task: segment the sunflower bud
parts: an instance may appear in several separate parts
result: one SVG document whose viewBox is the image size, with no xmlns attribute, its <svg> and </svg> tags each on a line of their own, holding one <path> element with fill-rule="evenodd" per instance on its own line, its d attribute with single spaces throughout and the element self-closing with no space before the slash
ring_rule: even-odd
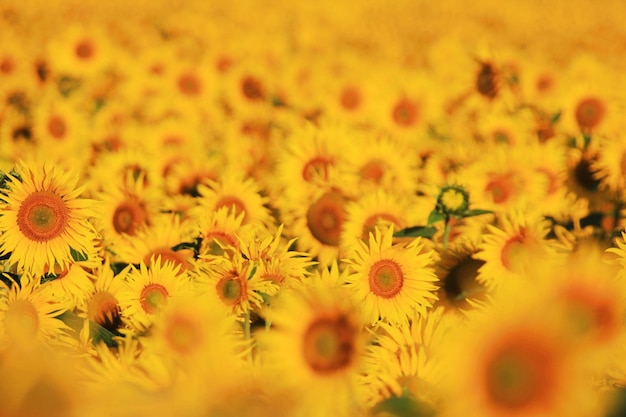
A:
<svg viewBox="0 0 626 417">
<path fill-rule="evenodd" d="M 437 210 L 447 215 L 454 215 L 458 216 L 462 215 L 467 211 L 469 204 L 469 194 L 462 186 L 454 185 L 450 185 L 442 188 L 437 199 Z"/>
</svg>

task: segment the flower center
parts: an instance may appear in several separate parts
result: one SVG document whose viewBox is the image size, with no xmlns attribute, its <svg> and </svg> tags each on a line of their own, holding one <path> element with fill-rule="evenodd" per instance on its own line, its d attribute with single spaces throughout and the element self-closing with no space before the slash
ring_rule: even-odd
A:
<svg viewBox="0 0 626 417">
<path fill-rule="evenodd" d="M 263 88 L 260 82 L 256 79 L 252 77 L 248 76 L 243 79 L 242 84 L 242 92 L 245 97 L 251 101 L 255 101 L 263 99 L 265 95 Z"/>
<path fill-rule="evenodd" d="M 392 110 L 392 118 L 395 123 L 403 127 L 409 127 L 413 125 L 417 120 L 418 116 L 418 108 L 416 103 L 408 99 L 404 98 L 398 101 L 394 106 Z"/>
<path fill-rule="evenodd" d="M 164 336 L 165 340 L 172 349 L 177 352 L 184 355 L 192 352 L 201 344 L 202 338 L 202 332 L 198 325 L 198 323 L 188 317 L 179 314 L 170 318 L 167 323 L 164 330 Z"/>
<path fill-rule="evenodd" d="M 478 271 L 485 263 L 484 261 L 475 259 L 470 257 L 466 257 L 458 262 L 455 266 L 451 268 L 447 275 L 443 279 L 442 288 L 445 293 L 447 299 L 451 304 L 458 305 L 469 306 L 466 301 L 467 298 L 471 298 L 485 290 L 482 286 L 476 279 L 478 275 Z"/>
<path fill-rule="evenodd" d="M 77 57 L 82 60 L 87 60 L 91 58 L 94 54 L 94 48 L 90 41 L 85 40 L 80 42 L 76 45 L 75 52 Z"/>
<path fill-rule="evenodd" d="M 54 116 L 49 119 L 47 127 L 48 127 L 48 131 L 51 136 L 56 139 L 61 139 L 64 137 L 67 130 L 65 121 L 60 117 Z"/>
<path fill-rule="evenodd" d="M 176 266 L 180 267 L 178 275 L 182 273 L 190 267 L 185 256 L 184 255 L 185 251 L 175 251 L 171 249 L 166 247 L 164 247 L 155 249 L 145 256 L 143 260 L 146 265 L 150 265 L 150 260 L 160 258 L 161 265 L 167 262 L 172 262 Z"/>
<path fill-rule="evenodd" d="M 303 354 L 306 362 L 314 372 L 322 374 L 328 374 L 339 371 L 346 368 L 353 362 L 355 349 L 356 338 L 358 333 L 356 328 L 347 317 L 341 316 L 336 317 L 323 317 L 313 322 L 305 332 L 303 340 Z"/>
<path fill-rule="evenodd" d="M 489 181 L 485 189 L 485 191 L 491 195 L 492 201 L 496 204 L 502 204 L 506 202 L 511 196 L 514 187 L 511 181 L 511 178 L 507 175 L 501 175 L 503 176 L 498 176 Z"/>
<path fill-rule="evenodd" d="M 344 89 L 341 94 L 340 99 L 341 106 L 345 109 L 350 111 L 354 110 L 360 106 L 361 100 L 361 95 L 358 89 L 354 87 L 350 86 Z"/>
<path fill-rule="evenodd" d="M 509 340 L 505 345 L 498 348 L 488 360 L 484 382 L 488 399 L 501 408 L 508 410 L 517 410 L 546 402 L 554 389 L 554 362 L 549 348 L 531 340 Z"/>
<path fill-rule="evenodd" d="M 476 77 L 476 81 L 475 86 L 478 93 L 489 99 L 493 99 L 497 96 L 498 92 L 497 73 L 493 65 L 489 63 L 483 63 Z"/>
<path fill-rule="evenodd" d="M 317 156 L 308 161 L 305 165 L 302 171 L 302 176 L 305 181 L 310 182 L 317 178 L 324 180 L 328 180 L 328 172 L 330 167 L 334 164 L 331 158 L 321 156 Z"/>
<path fill-rule="evenodd" d="M 385 165 L 381 160 L 377 159 L 373 159 L 364 164 L 359 171 L 359 174 L 363 179 L 371 181 L 378 184 L 380 183 L 385 173 L 387 167 Z"/>
<path fill-rule="evenodd" d="M 39 191 L 29 195 L 21 204 L 17 214 L 17 223 L 20 230 L 26 238 L 33 241 L 44 242 L 54 239 L 61 235 L 66 229 L 68 223 L 69 211 L 62 198 L 52 192 L 44 191 Z"/>
<path fill-rule="evenodd" d="M 178 79 L 178 87 L 180 92 L 185 95 L 190 96 L 196 96 L 200 94 L 201 90 L 201 83 L 195 75 L 188 73 L 181 75 Z"/>
<path fill-rule="evenodd" d="M 9 58 L 4 58 L 0 63 L 0 73 L 7 75 L 13 72 L 14 66 L 14 61 Z"/>
<path fill-rule="evenodd" d="M 107 291 L 97 291 L 91 298 L 88 303 L 87 316 L 89 320 L 94 322 L 112 332 L 117 330 L 122 323 L 121 319 L 120 310 L 117 299 L 112 294 Z"/>
<path fill-rule="evenodd" d="M 147 218 L 146 210 L 142 204 L 134 200 L 126 200 L 117 207 L 113 216 L 113 226 L 117 233 L 121 234 L 123 233 L 134 236 L 138 228 L 146 222 Z"/>
<path fill-rule="evenodd" d="M 620 331 L 620 324 L 615 303 L 610 299 L 599 294 L 595 294 L 587 288 L 582 288 L 575 287 L 566 289 L 564 293 L 564 301 L 566 305 L 566 313 L 569 313 L 565 320 L 572 328 L 573 332 L 577 335 L 584 336 L 589 336 L 600 342 L 610 340 Z"/>
<path fill-rule="evenodd" d="M 592 165 L 595 161 L 596 157 L 592 156 L 583 156 L 574 168 L 574 177 L 577 183 L 585 190 L 591 192 L 597 191 L 602 181 L 596 178 L 594 169 L 593 169 Z"/>
<path fill-rule="evenodd" d="M 229 209 L 234 211 L 237 216 L 244 212 L 244 217 L 241 223 L 245 223 L 247 216 L 245 205 L 239 198 L 231 196 L 224 196 L 217 202 L 216 207 L 216 211 L 220 208 L 225 207 Z"/>
<path fill-rule="evenodd" d="M 153 283 L 145 286 L 141 292 L 140 301 L 142 308 L 147 314 L 154 314 L 159 312 L 167 305 L 169 293 L 164 286 L 160 284 Z"/>
<path fill-rule="evenodd" d="M 395 261 L 388 259 L 383 259 L 378 261 L 371 267 L 368 275 L 370 290 L 374 295 L 387 299 L 392 298 L 400 292 L 403 286 L 404 276 L 400 267 Z"/>
<path fill-rule="evenodd" d="M 581 130 L 588 131 L 598 126 L 604 118 L 606 112 L 606 108 L 603 102 L 599 99 L 595 97 L 587 97 L 580 101 L 576 107 L 575 112 L 575 118 Z"/>
<path fill-rule="evenodd" d="M 307 225 L 313 237 L 324 245 L 335 246 L 339 245 L 341 231 L 345 218 L 344 203 L 341 194 L 334 192 L 330 192 L 325 194 L 319 199 L 311 205 L 307 212 Z"/>
<path fill-rule="evenodd" d="M 244 296 L 245 290 L 246 292 L 245 284 L 238 275 L 229 275 L 221 278 L 217 285 L 217 291 L 220 298 L 226 305 L 231 306 L 239 304 Z"/>
<path fill-rule="evenodd" d="M 361 238 L 366 241 L 369 239 L 369 234 L 374 233 L 377 226 L 382 232 L 386 230 L 389 225 L 392 224 L 398 228 L 400 228 L 399 220 L 394 216 L 390 214 L 386 213 L 378 213 L 372 215 L 367 218 L 363 225 Z"/>
</svg>

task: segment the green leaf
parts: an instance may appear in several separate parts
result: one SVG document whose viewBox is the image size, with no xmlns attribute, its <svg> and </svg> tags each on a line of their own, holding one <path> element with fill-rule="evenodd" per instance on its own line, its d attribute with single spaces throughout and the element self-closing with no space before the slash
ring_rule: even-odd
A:
<svg viewBox="0 0 626 417">
<path fill-rule="evenodd" d="M 430 225 L 435 223 L 446 219 L 446 214 L 435 209 L 430 214 L 428 218 L 427 224 Z"/>
<path fill-rule="evenodd" d="M 394 233 L 393 237 L 422 237 L 430 239 L 433 237 L 437 230 L 435 227 L 429 226 L 414 226 L 412 227 L 406 228 L 398 231 Z"/>
<path fill-rule="evenodd" d="M 462 215 L 463 218 L 467 217 L 471 217 L 486 214 L 492 214 L 493 212 L 494 211 L 479 209 L 475 209 L 473 210 L 469 210 L 465 211 Z"/>
<path fill-rule="evenodd" d="M 88 256 L 86 253 L 82 252 L 80 252 L 72 248 L 70 248 L 70 253 L 72 257 L 72 259 L 76 262 L 82 262 L 88 260 Z"/>
<path fill-rule="evenodd" d="M 559 111 L 550 117 L 550 123 L 553 124 L 554 124 L 560 119 L 561 115 L 561 111 Z"/>
<path fill-rule="evenodd" d="M 393 396 L 384 400 L 375 406 L 372 411 L 374 416 L 380 415 L 382 416 L 407 417 L 431 417 L 435 415 L 435 411 L 431 407 L 408 396 L 397 397 Z"/>
</svg>

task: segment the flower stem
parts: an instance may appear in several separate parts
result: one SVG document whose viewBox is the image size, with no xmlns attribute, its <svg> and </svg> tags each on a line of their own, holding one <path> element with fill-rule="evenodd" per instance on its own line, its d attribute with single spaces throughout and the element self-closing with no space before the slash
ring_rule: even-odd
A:
<svg viewBox="0 0 626 417">
<path fill-rule="evenodd" d="M 447 250 L 449 239 L 451 228 L 450 217 L 446 215 L 445 222 L 443 240 L 443 246 L 444 250 Z"/>
</svg>

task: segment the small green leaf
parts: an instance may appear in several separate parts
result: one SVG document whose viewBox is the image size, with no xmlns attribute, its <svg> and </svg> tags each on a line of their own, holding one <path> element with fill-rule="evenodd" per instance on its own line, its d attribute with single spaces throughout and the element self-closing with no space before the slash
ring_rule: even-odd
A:
<svg viewBox="0 0 626 417">
<path fill-rule="evenodd" d="M 76 262 L 82 262 L 88 260 L 88 256 L 86 253 L 82 252 L 80 252 L 72 248 L 70 248 L 70 253 L 72 257 L 72 259 Z"/>
<path fill-rule="evenodd" d="M 437 230 L 435 227 L 429 226 L 414 226 L 412 227 L 406 228 L 398 231 L 394 233 L 393 237 L 422 237 L 430 239 L 433 237 Z"/>
<path fill-rule="evenodd" d="M 465 211 L 462 215 L 463 218 L 467 217 L 471 217 L 486 214 L 492 214 L 493 212 L 494 211 L 479 209 L 475 209 L 473 210 L 469 210 Z"/>
<path fill-rule="evenodd" d="M 550 117 L 550 123 L 553 124 L 554 124 L 560 119 L 561 115 L 561 111 L 559 111 Z"/>
<path fill-rule="evenodd" d="M 408 396 L 397 397 L 393 396 L 384 400 L 375 406 L 372 411 L 374 416 L 380 415 L 382 416 L 407 417 L 431 417 L 435 415 L 435 411 L 431 407 Z"/>
<path fill-rule="evenodd" d="M 427 224 L 430 225 L 435 223 L 446 219 L 446 214 L 435 209 L 430 214 L 428 218 Z"/>
</svg>

